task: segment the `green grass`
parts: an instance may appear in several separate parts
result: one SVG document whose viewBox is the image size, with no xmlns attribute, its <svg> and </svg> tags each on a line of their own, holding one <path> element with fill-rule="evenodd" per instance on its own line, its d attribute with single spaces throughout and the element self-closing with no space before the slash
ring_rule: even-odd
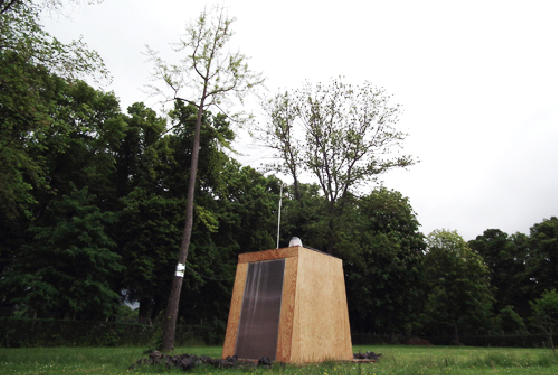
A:
<svg viewBox="0 0 558 375">
<path fill-rule="evenodd" d="M 470 375 L 489 374 L 558 374 L 558 358 L 548 349 L 502 349 L 498 348 L 397 346 L 355 346 L 352 351 L 372 351 L 384 354 L 379 362 L 366 364 L 329 362 L 303 366 L 287 365 L 284 369 L 277 364 L 270 370 L 249 368 L 229 370 L 220 370 L 207 366 L 198 367 L 191 373 L 210 375 L 230 374 L 257 375 L 295 375 L 299 374 L 328 375 L 423 375 L 446 374 Z M 160 366 L 144 366 L 132 371 L 126 369 L 138 359 L 147 357 L 142 348 L 35 348 L 33 349 L 0 349 L 0 374 L 35 375 L 60 374 L 66 375 L 103 374 L 121 374 L 136 375 L 169 372 Z M 204 354 L 214 358 L 220 358 L 221 347 L 206 346 L 177 348 L 176 353 Z M 182 371 L 174 370 L 177 374 Z"/>
</svg>

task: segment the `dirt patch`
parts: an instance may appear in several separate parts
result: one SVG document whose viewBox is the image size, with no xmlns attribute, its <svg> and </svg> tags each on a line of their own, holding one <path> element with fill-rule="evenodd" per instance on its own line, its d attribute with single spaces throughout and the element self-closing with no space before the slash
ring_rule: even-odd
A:
<svg viewBox="0 0 558 375">
<path fill-rule="evenodd" d="M 271 368 L 274 362 L 266 357 L 261 358 L 257 361 L 241 360 L 235 356 L 224 359 L 214 359 L 204 355 L 199 356 L 188 353 L 171 355 L 165 354 L 158 351 L 153 351 L 149 354 L 149 358 L 144 358 L 137 361 L 129 367 L 130 371 L 141 366 L 150 365 L 162 365 L 167 369 L 181 369 L 184 371 L 192 370 L 194 367 L 202 365 L 209 365 L 219 369 L 236 368 L 254 369 L 261 368 Z M 353 357 L 355 361 L 363 361 L 376 362 L 382 355 L 378 353 L 370 352 L 364 353 L 354 353 Z M 280 365 L 284 367 L 284 363 L 280 362 Z"/>
<path fill-rule="evenodd" d="M 354 353 L 353 356 L 353 362 L 376 362 L 382 357 L 382 353 L 376 353 L 368 351 L 369 352 L 361 353 Z"/>
<path fill-rule="evenodd" d="M 145 358 L 137 361 L 128 368 L 132 370 L 138 367 L 146 365 L 162 365 L 167 369 L 171 369 L 176 368 L 184 371 L 188 371 L 196 367 L 204 364 L 213 366 L 216 368 L 226 369 L 227 368 L 250 368 L 254 369 L 259 368 L 271 368 L 273 361 L 266 357 L 262 358 L 257 361 L 253 361 L 239 360 L 236 356 L 225 359 L 214 359 L 204 355 L 200 356 L 188 353 L 171 355 L 165 354 L 158 351 L 154 351 L 149 354 L 149 359 Z"/>
</svg>

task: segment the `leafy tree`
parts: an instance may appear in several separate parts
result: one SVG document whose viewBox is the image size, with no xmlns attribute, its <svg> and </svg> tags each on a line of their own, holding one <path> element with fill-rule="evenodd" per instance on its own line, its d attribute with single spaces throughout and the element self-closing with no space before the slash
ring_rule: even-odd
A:
<svg viewBox="0 0 558 375">
<path fill-rule="evenodd" d="M 157 116 L 154 110 L 146 107 L 143 102 L 136 102 L 127 109 L 128 116 L 124 117 L 125 125 L 124 134 L 117 145 L 115 154 L 117 195 L 123 197 L 130 193 L 136 187 L 146 188 L 150 191 L 162 190 L 159 181 L 161 172 L 159 168 L 162 156 L 171 152 L 167 144 L 160 141 L 166 131 L 166 120 Z"/>
<path fill-rule="evenodd" d="M 279 151 L 278 155 L 294 178 L 299 170 L 308 170 L 316 177 L 327 202 L 328 234 L 327 252 L 332 253 L 335 246 L 336 217 L 341 216 L 350 192 L 376 179 L 378 175 L 396 167 L 405 167 L 413 164 L 412 158 L 404 155 L 391 156 L 392 151 L 400 147 L 399 142 L 405 139 L 406 135 L 395 128 L 400 110 L 399 105 L 390 104 L 390 95 L 366 82 L 361 86 L 354 87 L 333 79 L 328 85 L 306 83 L 301 90 L 279 96 L 268 103 L 271 119 L 267 132 L 268 144 Z M 298 144 L 295 138 L 303 139 Z"/>
<path fill-rule="evenodd" d="M 44 154 L 48 167 L 46 171 L 49 177 L 49 185 L 52 191 L 59 195 L 68 192 L 68 182 L 72 181 L 79 189 L 87 186 L 90 193 L 97 196 L 100 208 L 104 210 L 112 210 L 117 201 L 117 189 L 114 184 L 115 166 L 115 150 L 123 137 L 123 132 L 126 127 L 118 102 L 113 93 L 105 93 L 94 89 L 82 81 L 60 87 L 59 94 L 63 97 L 56 102 L 59 108 L 54 117 L 61 126 L 48 132 L 48 141 L 42 142 L 46 147 Z"/>
<path fill-rule="evenodd" d="M 534 225 L 530 230 L 529 245 L 529 257 L 527 264 L 528 277 L 533 281 L 532 286 L 533 295 L 541 295 L 544 290 L 551 290 L 558 287 L 558 218 L 552 217 Z"/>
<path fill-rule="evenodd" d="M 292 237 L 300 237 L 305 245 L 318 249 L 323 249 L 327 248 L 327 238 L 328 222 L 325 214 L 327 207 L 327 202 L 320 194 L 320 186 L 316 184 L 304 184 L 300 183 L 298 186 L 298 199 L 295 187 L 288 187 L 285 191 L 286 198 L 283 202 L 283 207 L 281 217 L 280 247 L 286 247 Z M 349 224 L 350 221 L 342 220 L 342 222 Z"/>
<path fill-rule="evenodd" d="M 354 256 L 345 261 L 345 268 L 350 317 L 353 329 L 364 331 L 394 332 L 398 331 L 411 332 L 422 308 L 423 294 L 423 279 L 420 275 L 426 242 L 423 234 L 419 232 L 419 223 L 407 199 L 397 192 L 382 188 L 357 200 L 358 210 L 355 219 L 357 223 L 346 246 L 356 248 Z"/>
<path fill-rule="evenodd" d="M 300 141 L 297 137 L 295 123 L 298 112 L 295 101 L 288 92 L 277 95 L 273 98 L 262 103 L 270 122 L 264 129 L 259 130 L 264 133 L 262 141 L 269 147 L 275 150 L 278 157 L 284 165 L 285 168 L 293 178 L 294 199 L 303 206 L 304 202 L 299 195 L 299 174 L 303 168 L 300 164 L 302 159 L 301 153 L 303 149 Z M 267 166 L 272 168 L 283 169 L 279 166 Z"/>
<path fill-rule="evenodd" d="M 197 110 L 194 106 L 186 106 L 179 99 L 170 114 L 171 128 L 170 133 L 160 137 L 165 129 L 151 110 L 138 103 L 129 108 L 128 128 L 117 157 L 120 180 L 135 188 L 123 198 L 124 208 L 117 233 L 120 252 L 128 266 L 125 275 L 124 284 L 128 300 L 141 302 L 139 318 L 143 322 L 149 322 L 164 308 L 163 302 L 168 296 L 168 290 L 171 284 L 173 265 L 178 254 L 168 249 L 178 249 L 182 235 L 183 219 L 179 208 L 184 206 L 189 177 L 184 171 L 184 165 L 189 165 L 192 152 L 192 141 Z M 217 196 L 222 195 L 226 181 L 225 177 L 229 159 L 221 150 L 234 136 L 225 118 L 221 115 L 213 116 L 207 111 L 203 119 L 209 126 L 202 128 L 199 172 L 195 198 L 194 227 L 192 246 L 196 249 L 215 248 L 213 235 L 219 224 L 219 209 L 225 202 L 214 203 Z M 194 249 L 194 265 L 188 266 L 206 276 L 221 271 L 213 268 L 213 256 Z M 205 281 L 196 274 L 186 272 L 185 278 L 186 288 L 196 291 L 186 296 L 198 296 Z M 195 303 L 198 309 L 194 312 L 200 315 L 201 304 Z M 183 314 L 183 317 L 193 318 L 193 314 Z M 212 252 L 225 251 L 221 249 Z"/>
<path fill-rule="evenodd" d="M 120 258 L 113 250 L 115 243 L 105 232 L 105 227 L 115 221 L 114 214 L 101 212 L 98 207 L 94 204 L 96 197 L 88 193 L 86 189 L 74 191 L 53 202 L 48 214 L 56 218 L 56 226 L 36 226 L 30 229 L 33 239 L 33 245 L 24 246 L 19 260 L 13 267 L 13 271 L 2 280 L 4 284 L 19 290 L 19 296 L 15 302 L 27 307 L 34 312 L 34 316 L 80 319 L 102 319 L 114 315 L 119 304 L 119 295 L 114 292 L 112 282 L 115 275 L 121 271 Z"/>
<path fill-rule="evenodd" d="M 180 205 L 184 203 L 182 198 L 171 196 L 164 191 L 169 189 L 163 182 L 168 171 L 165 166 L 173 153 L 168 138 L 163 136 L 166 132 L 166 120 L 156 116 L 155 112 L 138 101 L 127 109 L 128 115 L 124 119 L 126 124 L 122 138 L 115 149 L 116 172 L 114 176 L 120 212 L 118 223 L 114 227 L 113 235 L 118 244 L 118 252 L 126 266 L 120 286 L 125 292 L 125 297 L 128 302 L 139 302 L 138 319 L 140 323 L 150 323 L 161 310 L 170 282 L 170 278 L 160 277 L 172 268 L 172 261 L 177 255 L 170 250 L 179 242 L 181 220 Z"/>
<path fill-rule="evenodd" d="M 514 306 L 515 310 L 521 312 L 527 316 L 529 307 L 527 303 L 531 298 L 528 277 L 526 273 L 526 261 L 527 257 L 526 250 L 518 242 L 520 235 L 509 236 L 500 230 L 496 229 L 484 230 L 483 236 L 477 236 L 475 240 L 468 241 L 468 245 L 482 256 L 490 272 L 490 281 L 493 288 L 495 300 L 494 306 L 496 311 L 507 308 L 507 306 Z"/>
<path fill-rule="evenodd" d="M 102 60 L 95 52 L 88 50 L 86 45 L 80 41 L 64 45 L 43 30 L 40 24 L 41 9 L 61 9 L 63 2 L 58 0 L 33 1 L 5 0 L 0 3 L 0 66 L 2 73 L 0 84 L 1 119 L 0 124 L 0 162 L 6 166 L 0 172 L 0 205 L 3 214 L 0 221 L 8 220 L 13 223 L 21 214 L 30 217 L 31 213 L 30 209 L 37 201 L 35 189 L 48 189 L 50 185 L 44 174 L 44 150 L 50 147 L 60 147 L 52 142 L 47 147 L 44 143 L 49 139 L 49 132 L 59 132 L 64 125 L 58 119 L 61 103 L 65 98 L 61 90 L 67 91 L 67 86 L 62 89 L 65 83 L 60 77 L 74 80 L 85 75 L 99 73 L 103 75 L 107 74 Z"/>
<path fill-rule="evenodd" d="M 148 52 L 155 65 L 154 79 L 161 79 L 172 92 L 170 100 L 181 100 L 196 106 L 198 110 L 192 152 L 184 234 L 180 249 L 178 263 L 182 268 L 188 257 L 188 251 L 192 233 L 194 196 L 199 156 L 201 127 L 204 110 L 212 106 L 219 106 L 229 93 L 244 93 L 263 81 L 259 75 L 251 72 L 246 63 L 247 58 L 242 54 L 229 52 L 228 44 L 232 35 L 231 25 L 235 20 L 227 17 L 222 7 L 211 14 L 204 10 L 196 22 L 187 27 L 185 35 L 178 44 L 177 52 L 185 52 L 185 57 L 179 64 L 173 65 L 166 64 L 155 52 L 148 48 Z M 183 276 L 178 272 L 174 279 L 168 306 L 164 321 L 162 350 L 168 351 L 172 350 Z M 187 97 L 182 96 L 187 88 L 192 88 Z M 151 85 L 154 91 L 162 94 L 164 92 Z"/>
<path fill-rule="evenodd" d="M 489 278 L 489 272 L 481 256 L 469 248 L 467 244 L 455 231 L 437 230 L 427 235 L 428 249 L 424 262 L 424 273 L 427 278 L 428 293 L 425 309 L 425 321 L 427 326 L 434 327 L 440 325 L 453 328 L 454 342 L 459 343 L 458 331 L 460 327 L 464 328 L 473 326 L 477 327 L 487 323 L 490 317 L 493 300 Z"/>
<path fill-rule="evenodd" d="M 26 63 L 44 66 L 50 73 L 54 73 L 66 79 L 74 80 L 88 76 L 93 78 L 99 82 L 105 81 L 110 79 L 102 58 L 94 51 L 89 50 L 87 46 L 82 40 L 74 41 L 68 44 L 63 44 L 53 36 L 44 31 L 40 23 L 41 12 L 45 10 L 58 11 L 62 9 L 65 2 L 60 0 L 29 1 L 17 0 L 1 0 L 0 5 L 0 51 L 4 52 L 9 51 L 20 55 Z M 69 2 L 80 3 L 82 0 L 69 0 Z M 85 2 L 92 4 L 93 0 Z"/>
<path fill-rule="evenodd" d="M 59 201 L 63 195 L 69 195 L 74 190 L 71 183 L 80 190 L 88 185 L 88 193 L 97 195 L 101 210 L 105 211 L 114 200 L 110 181 L 114 162 L 111 154 L 115 139 L 119 138 L 123 124 L 116 99 L 113 94 L 101 93 L 80 81 L 70 83 L 54 74 L 43 65 L 36 65 L 16 50 L 5 49 L 0 52 L 0 67 L 3 73 L 1 81 L 0 100 L 2 104 L 0 111 L 0 161 L 4 166 L 0 171 L 0 249 L 1 253 L 0 268 L 2 275 L 10 274 L 22 260 L 23 253 L 19 249 L 34 242 L 27 229 L 32 225 L 39 228 L 56 227 L 58 218 L 50 214 L 54 201 Z M 19 296 L 1 287 L 0 298 L 7 301 Z"/>
<path fill-rule="evenodd" d="M 171 273 L 177 254 L 171 249 L 176 249 L 181 237 L 182 216 L 184 200 L 166 197 L 153 193 L 149 193 L 137 186 L 133 191 L 123 198 L 124 208 L 119 217 L 117 239 L 119 246 L 118 251 L 122 258 L 122 263 L 125 267 L 122 283 L 122 287 L 126 290 L 125 298 L 129 302 L 139 302 L 139 322 L 146 324 L 152 322 L 157 314 L 164 309 L 164 301 L 168 294 L 168 289 L 171 283 Z"/>
<path fill-rule="evenodd" d="M 534 302 L 531 302 L 532 314 L 532 322 L 548 336 L 549 342 L 554 353 L 555 351 L 552 337 L 558 326 L 558 295 L 555 288 L 549 291 L 545 290 L 540 298 L 536 298 Z"/>
<path fill-rule="evenodd" d="M 138 320 L 139 309 L 136 308 L 134 309 L 128 305 L 124 304 L 118 307 L 117 317 L 116 320 L 117 322 L 132 323 L 136 323 Z"/>
<path fill-rule="evenodd" d="M 523 318 L 519 314 L 514 311 L 514 307 L 508 305 L 501 309 L 498 315 L 498 319 L 502 330 L 506 333 L 510 333 L 525 332 L 525 324 Z"/>
<path fill-rule="evenodd" d="M 18 217 L 23 216 L 31 217 L 31 207 L 37 202 L 33 189 L 46 184 L 43 171 L 43 159 L 36 156 L 42 154 L 45 127 L 51 123 L 48 114 L 41 110 L 48 106 L 49 101 L 39 94 L 46 87 L 52 86 L 56 87 L 56 77 L 50 82 L 51 78 L 46 70 L 26 63 L 20 55 L 8 51 L 0 53 L 0 65 L 2 69 L 2 79 L 0 83 L 0 137 L 0 163 L 4 166 L 0 170 L 0 198 L 1 220 L 4 224 L 15 221 Z"/>
<path fill-rule="evenodd" d="M 236 268 L 236 257 L 238 253 L 263 250 L 275 247 L 274 235 L 276 223 L 278 197 L 280 180 L 273 176 L 266 177 L 249 167 L 242 167 L 237 161 L 231 161 L 226 166 L 223 176 L 226 187 L 218 201 L 214 201 L 219 217 L 219 227 L 215 237 L 219 247 L 231 247 L 232 253 L 231 262 Z"/>
<path fill-rule="evenodd" d="M 28 0 L 0 0 L 0 14 L 3 14 L 11 12 L 17 12 L 21 8 L 34 8 L 40 10 L 42 9 L 59 11 L 63 7 L 65 2 L 61 0 L 36 0 L 32 1 Z M 100 3 L 104 0 L 86 0 L 85 3 L 90 4 Z M 67 2 L 77 3 L 81 3 L 81 0 L 68 0 Z"/>
<path fill-rule="evenodd" d="M 516 232 L 510 236 L 512 242 L 515 248 L 517 260 L 521 264 L 516 275 L 509 281 L 512 283 L 519 279 L 516 291 L 517 295 L 514 300 L 514 309 L 525 319 L 529 318 L 531 309 L 530 308 L 529 301 L 531 301 L 540 294 L 536 281 L 531 275 L 534 268 L 533 267 L 534 260 L 531 253 L 531 248 L 530 239 L 525 233 Z M 515 285 L 505 288 L 509 293 L 514 293 L 514 289 Z"/>
<path fill-rule="evenodd" d="M 216 219 L 215 231 L 210 231 L 201 220 L 195 220 L 193 229 L 191 249 L 184 279 L 185 285 L 181 300 L 181 318 L 188 322 L 202 324 L 210 342 L 219 342 L 223 339 L 227 321 L 231 294 L 235 276 L 238 253 L 264 250 L 275 247 L 274 235 L 276 222 L 279 182 L 274 176 L 266 177 L 249 167 L 242 167 L 238 162 L 231 160 L 220 167 L 223 188 L 211 198 L 204 192 L 197 195 L 196 202 L 202 202 L 204 209 Z"/>
</svg>

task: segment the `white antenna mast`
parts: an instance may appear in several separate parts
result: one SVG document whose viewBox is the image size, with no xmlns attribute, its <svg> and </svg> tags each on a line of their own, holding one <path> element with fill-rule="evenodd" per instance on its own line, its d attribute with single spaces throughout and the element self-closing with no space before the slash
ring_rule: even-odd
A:
<svg viewBox="0 0 558 375">
<path fill-rule="evenodd" d="M 279 248 L 279 242 L 280 224 L 280 219 L 282 203 L 283 189 L 283 184 L 281 184 L 280 187 L 280 194 L 278 206 L 278 212 L 277 231 L 277 247 L 275 248 Z"/>
</svg>

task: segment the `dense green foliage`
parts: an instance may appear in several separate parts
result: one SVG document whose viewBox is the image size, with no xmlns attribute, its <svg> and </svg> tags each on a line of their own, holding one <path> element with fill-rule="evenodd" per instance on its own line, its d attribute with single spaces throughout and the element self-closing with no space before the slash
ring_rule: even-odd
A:
<svg viewBox="0 0 558 375">
<path fill-rule="evenodd" d="M 57 42 L 38 27 L 37 8 L 20 6 L 23 2 L 13 2 L 19 6 L 1 11 L 3 31 L 0 48 L 0 273 L 0 315 L 63 321 L 111 322 L 132 319 L 144 324 L 159 324 L 167 300 L 182 236 L 198 108 L 176 99 L 168 121 L 138 101 L 123 112 L 114 93 L 103 92 L 76 78 L 78 73 L 100 71 L 98 55 Z M 426 238 L 407 197 L 383 187 L 358 196 L 349 183 L 327 194 L 323 185 L 296 182 L 284 191 L 279 247 L 285 247 L 293 236 L 301 237 L 306 246 L 328 251 L 343 259 L 351 325 L 355 331 L 395 335 L 454 335 L 455 341 L 467 334 L 516 334 L 548 330 L 537 317 L 552 315 L 543 303 L 551 298 L 558 284 L 558 219 L 552 218 L 533 225 L 529 234 L 508 234 L 493 228 L 467 243 L 452 231 L 436 231 Z M 208 341 L 219 341 L 225 330 L 238 253 L 274 248 L 281 180 L 237 163 L 228 149 L 236 136 L 227 116 L 203 110 L 191 243 L 181 299 L 181 323 L 196 326 Z M 372 154 L 358 171 L 361 184 L 386 169 L 411 163 L 410 158 L 379 167 Z M 289 138 L 290 107 L 282 102 L 272 117 L 280 136 Z M 295 149 L 287 147 L 283 156 L 296 178 L 297 170 Z M 335 146 L 346 137 L 340 130 L 329 141 L 328 152 L 335 154 Z M 56 60 L 57 55 L 78 59 L 81 63 Z M 139 308 L 132 316 L 127 303 Z M 340 199 L 332 209 L 332 194 Z M 363 177 L 366 167 L 375 173 Z M 363 140 L 353 134 L 355 145 Z M 394 142 L 405 137 L 397 132 Z M 61 72 L 59 63 L 69 69 Z"/>
<path fill-rule="evenodd" d="M 464 326 L 475 332 L 476 327 L 483 328 L 488 326 L 487 322 L 490 316 L 493 300 L 488 277 L 488 269 L 484 264 L 481 256 L 470 248 L 467 244 L 455 231 L 438 230 L 431 233 L 428 237 L 429 250 L 424 259 L 424 269 L 428 290 L 424 312 L 425 327 L 430 330 L 436 330 L 445 325 L 454 329 L 454 342 L 459 344 L 458 330 Z"/>
<path fill-rule="evenodd" d="M 352 330 L 408 333 L 413 331 L 421 308 L 424 295 L 424 285 L 421 270 L 426 244 L 423 234 L 419 232 L 419 223 L 406 198 L 399 193 L 380 188 L 356 201 L 358 208 L 353 210 L 355 224 L 353 235 L 345 239 L 345 247 L 354 249 L 345 262 L 348 301 L 361 301 L 349 305 Z"/>
<path fill-rule="evenodd" d="M 534 302 L 531 302 L 531 305 L 533 313 L 532 320 L 534 325 L 541 329 L 544 333 L 548 335 L 549 342 L 552 349 L 555 350 L 553 342 L 553 335 L 558 328 L 558 295 L 555 288 L 550 291 L 546 290 L 540 298 L 536 298 Z"/>
</svg>

